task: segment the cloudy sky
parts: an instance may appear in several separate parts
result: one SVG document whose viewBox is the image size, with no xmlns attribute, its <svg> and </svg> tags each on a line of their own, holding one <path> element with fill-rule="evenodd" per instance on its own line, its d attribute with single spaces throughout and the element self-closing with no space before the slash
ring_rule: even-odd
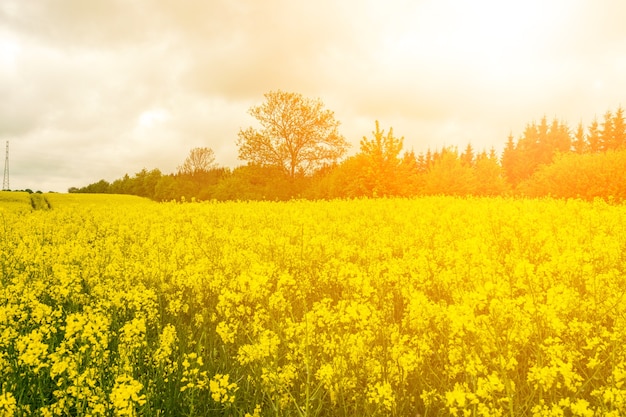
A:
<svg viewBox="0 0 626 417">
<path fill-rule="evenodd" d="M 10 147 L 10 188 L 62 192 L 104 179 L 110 181 L 146 168 L 173 173 L 194 146 L 212 147 L 221 166 L 240 166 L 235 141 L 239 130 L 256 124 L 246 111 L 263 100 L 263 94 L 278 89 L 321 99 L 341 123 L 340 131 L 353 145 L 351 153 L 357 152 L 360 138 L 371 135 L 375 120 L 405 139 L 405 147 L 419 153 L 428 149 L 471 144 L 478 150 L 494 147 L 500 151 L 510 131 L 518 138 L 525 125 L 544 116 L 561 119 L 574 128 L 626 103 L 626 3 L 622 0 L 315 0 L 0 0 L 0 151 L 3 156 L 7 139 Z"/>
</svg>

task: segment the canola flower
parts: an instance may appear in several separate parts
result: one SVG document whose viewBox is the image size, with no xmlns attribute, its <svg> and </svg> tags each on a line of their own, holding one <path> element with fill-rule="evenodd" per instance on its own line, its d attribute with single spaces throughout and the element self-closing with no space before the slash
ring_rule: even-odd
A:
<svg viewBox="0 0 626 417">
<path fill-rule="evenodd" d="M 82 416 L 141 415 L 307 416 L 526 415 L 618 416 L 626 414 L 626 208 L 600 201 L 455 198 L 449 197 L 313 202 L 155 203 L 132 196 L 48 195 L 51 211 L 4 209 L 0 225 L 0 415 Z"/>
<path fill-rule="evenodd" d="M 256 404 L 252 414 L 248 413 L 246 413 L 244 417 L 260 417 L 261 415 L 262 408 L 261 407 L 259 404 Z"/>
<path fill-rule="evenodd" d="M 238 389 L 237 383 L 233 382 L 229 382 L 229 375 L 216 374 L 209 382 L 210 389 L 212 398 L 215 402 L 224 404 L 227 403 L 233 403 L 235 400 L 235 393 Z"/>
<path fill-rule="evenodd" d="M 206 371 L 200 371 L 204 364 L 201 356 L 199 356 L 194 352 L 188 354 L 184 354 L 182 365 L 183 371 L 180 381 L 184 384 L 180 389 L 181 393 L 187 390 L 203 390 L 207 388 L 208 379 Z"/>
<path fill-rule="evenodd" d="M 115 384 L 110 395 L 110 400 L 116 416 L 137 416 L 137 407 L 144 405 L 146 401 L 145 394 L 140 394 L 143 388 L 143 385 L 128 375 L 120 375 L 115 380 Z"/>
<path fill-rule="evenodd" d="M 153 356 L 154 360 L 158 366 L 165 367 L 172 363 L 172 356 L 176 352 L 176 348 L 178 340 L 175 327 L 168 323 L 163 329 L 159 339 L 159 345 Z"/>
<path fill-rule="evenodd" d="M 12 417 L 16 414 L 17 406 L 17 402 L 15 398 L 11 392 L 4 392 L 4 390 L 0 396 L 0 417 Z"/>
</svg>

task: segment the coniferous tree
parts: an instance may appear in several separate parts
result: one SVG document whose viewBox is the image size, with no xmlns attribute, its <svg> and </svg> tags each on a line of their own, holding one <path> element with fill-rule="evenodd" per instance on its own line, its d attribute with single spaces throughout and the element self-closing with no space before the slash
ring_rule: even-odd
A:
<svg viewBox="0 0 626 417">
<path fill-rule="evenodd" d="M 468 144 L 463 152 L 460 157 L 461 161 L 465 166 L 472 167 L 474 166 L 474 162 L 475 158 L 474 154 L 474 150 L 470 143 L 468 143 Z"/>
<path fill-rule="evenodd" d="M 601 148 L 601 143 L 599 125 L 597 118 L 594 119 L 588 129 L 587 142 L 589 146 L 589 152 L 594 153 L 600 152 Z"/>
<path fill-rule="evenodd" d="M 626 124 L 624 110 L 621 104 L 616 111 L 613 117 L 613 142 L 615 145 L 615 149 L 621 150 L 626 148 Z"/>
<path fill-rule="evenodd" d="M 424 153 L 420 153 L 417 158 L 417 168 L 419 173 L 424 173 L 427 171 L 428 167 L 427 159 Z"/>
<path fill-rule="evenodd" d="M 518 184 L 520 180 L 518 166 L 519 162 L 519 156 L 518 152 L 516 148 L 516 143 L 512 133 L 510 133 L 507 139 L 505 147 L 502 154 L 501 163 L 505 176 L 508 182 L 514 187 Z"/>
<path fill-rule="evenodd" d="M 363 137 L 360 143 L 360 150 L 357 156 L 362 166 L 364 185 L 370 196 L 397 195 L 399 192 L 399 169 L 401 164 L 400 153 L 402 149 L 404 138 L 395 138 L 391 127 L 387 134 L 381 129 L 378 120 L 375 123 L 375 131 L 372 132 L 374 138 Z"/>
<path fill-rule="evenodd" d="M 417 158 L 413 150 L 405 152 L 401 160 L 399 171 L 399 195 L 406 196 L 412 196 L 417 194 L 421 183 L 421 176 Z"/>
<path fill-rule="evenodd" d="M 493 147 L 489 154 L 483 151 L 476 159 L 474 168 L 475 178 L 474 194 L 480 196 L 492 196 L 503 195 L 507 193 L 508 187 L 503 175 L 502 168 L 498 162 L 498 158 Z"/>
<path fill-rule="evenodd" d="M 434 156 L 432 151 L 428 147 L 425 157 L 425 171 L 428 171 L 432 166 L 434 160 Z"/>
<path fill-rule="evenodd" d="M 553 150 L 553 146 L 551 142 L 551 130 L 548 124 L 547 118 L 544 114 L 539 124 L 535 127 L 536 139 L 535 147 L 531 142 L 531 147 L 532 149 L 530 153 L 527 157 L 534 159 L 535 163 L 533 167 L 530 168 L 530 174 L 540 165 L 549 163 L 551 159 Z"/>
<path fill-rule="evenodd" d="M 589 148 L 587 144 L 583 125 L 581 120 L 578 125 L 576 132 L 574 136 L 574 140 L 572 144 L 573 146 L 573 151 L 578 154 L 582 154 L 587 152 Z"/>
<path fill-rule="evenodd" d="M 473 195 L 475 192 L 475 183 L 474 170 L 470 167 L 464 166 L 459 157 L 457 148 L 443 148 L 437 155 L 430 170 L 426 173 L 424 178 L 423 193 L 430 195 L 451 195 L 462 196 Z"/>
<path fill-rule="evenodd" d="M 569 128 L 565 123 L 558 121 L 555 117 L 550 127 L 548 144 L 549 142 L 550 156 L 548 163 L 552 163 L 555 155 L 557 154 L 570 152 L 572 148 L 572 141 Z"/>
<path fill-rule="evenodd" d="M 518 141 L 516 148 L 519 154 L 518 176 L 519 180 L 523 180 L 531 176 L 538 166 L 542 163 L 544 158 L 541 155 L 540 142 L 541 134 L 537 125 L 534 123 L 527 125 L 522 136 Z M 547 130 L 546 132 L 542 135 L 547 135 Z"/>
<path fill-rule="evenodd" d="M 611 111 L 607 111 L 604 116 L 604 119 L 601 126 L 600 134 L 599 139 L 600 139 L 599 148 L 600 151 L 605 151 L 611 149 L 615 149 L 615 145 L 613 142 L 614 137 L 613 130 L 613 116 Z"/>
</svg>

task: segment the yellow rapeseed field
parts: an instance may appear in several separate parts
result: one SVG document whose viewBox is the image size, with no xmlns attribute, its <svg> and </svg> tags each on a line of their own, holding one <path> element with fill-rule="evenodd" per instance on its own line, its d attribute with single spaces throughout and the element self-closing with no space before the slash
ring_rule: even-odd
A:
<svg viewBox="0 0 626 417">
<path fill-rule="evenodd" d="M 0 416 L 411 416 L 626 415 L 626 207 L 598 201 L 454 198 L 450 197 L 332 201 L 193 203 L 156 203 L 130 196 L 45 194 L 46 210 L 35 210 L 26 197 L 0 199 Z"/>
</svg>

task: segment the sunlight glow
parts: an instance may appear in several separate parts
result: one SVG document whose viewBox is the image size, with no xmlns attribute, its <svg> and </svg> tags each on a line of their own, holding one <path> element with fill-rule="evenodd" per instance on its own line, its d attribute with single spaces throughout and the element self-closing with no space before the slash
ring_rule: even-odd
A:
<svg viewBox="0 0 626 417">
<path fill-rule="evenodd" d="M 171 114 L 166 110 L 161 108 L 157 108 L 145 111 L 139 116 L 138 121 L 138 128 L 150 128 L 154 126 L 162 123 L 168 120 Z"/>
<path fill-rule="evenodd" d="M 445 0 L 443 1 L 427 1 L 411 9 L 398 24 L 389 25 L 382 44 L 384 54 L 391 65 L 410 56 L 414 61 L 413 67 L 435 69 L 462 67 L 469 71 L 478 71 L 485 75 L 500 78 L 511 71 L 519 72 L 536 67 L 546 49 L 557 42 L 563 22 L 563 9 L 556 3 L 550 4 L 537 0 L 531 0 L 524 2 L 505 2 L 494 0 L 480 0 L 472 2 Z"/>
<path fill-rule="evenodd" d="M 0 37 L 0 72 L 7 74 L 16 71 L 17 57 L 21 50 L 20 45 L 16 41 L 9 38 Z"/>
</svg>

